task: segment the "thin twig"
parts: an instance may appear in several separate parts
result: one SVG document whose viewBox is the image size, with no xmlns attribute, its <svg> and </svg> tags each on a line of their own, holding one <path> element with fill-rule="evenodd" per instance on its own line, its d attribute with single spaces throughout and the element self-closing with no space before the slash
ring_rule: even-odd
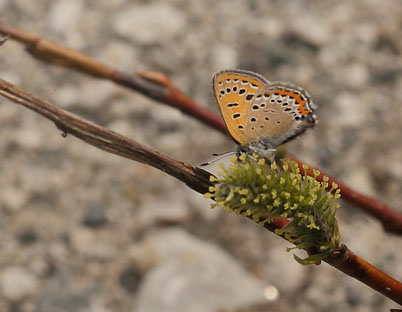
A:
<svg viewBox="0 0 402 312">
<path fill-rule="evenodd" d="M 5 97 L 32 110 L 50 120 L 63 132 L 63 136 L 71 134 L 92 145 L 105 151 L 149 165 L 158 169 L 180 180 L 196 191 L 202 193 L 208 192 L 208 188 L 212 185 L 209 179 L 211 174 L 199 168 L 194 168 L 187 163 L 176 161 L 124 136 L 93 123 L 74 114 L 64 110 L 50 103 L 32 95 L 25 91 L 9 83 L 0 78 L 0 95 Z"/>
<path fill-rule="evenodd" d="M 209 178 L 211 174 L 199 168 L 194 168 L 188 164 L 171 159 L 115 132 L 95 124 L 72 113 L 66 111 L 19 88 L 4 80 L 0 79 L 0 94 L 16 103 L 26 107 L 54 122 L 57 127 L 62 130 L 65 135 L 70 134 L 102 150 L 146 164 L 161 170 L 187 184 L 192 189 L 200 193 L 206 193 L 211 185 Z M 376 290 L 398 303 L 402 305 L 402 284 L 352 253 L 345 245 L 340 250 L 325 260 L 327 263 Z M 276 219 L 273 223 L 265 224 L 265 228 L 272 231 L 285 225 L 288 221 L 284 219 Z"/>
<path fill-rule="evenodd" d="M 7 35 L 27 46 L 27 50 L 35 57 L 49 63 L 74 69 L 98 78 L 111 80 L 118 84 L 139 92 L 149 97 L 158 101 L 174 107 L 223 133 L 227 133 L 225 126 L 222 120 L 218 115 L 199 105 L 173 85 L 169 79 L 162 74 L 146 72 L 140 73 L 136 76 L 130 76 L 103 64 L 85 55 L 57 44 L 33 34 L 26 32 L 5 24 L 0 24 L 0 33 Z M 339 181 L 330 177 L 330 181 L 336 182 L 341 190 L 342 197 L 351 202 L 382 222 L 383 228 L 388 232 L 402 235 L 402 214 L 380 201 L 360 193 Z M 302 162 L 292 155 L 288 153 L 287 155 L 298 163 L 302 171 Z M 317 180 L 322 181 L 323 176 L 330 176 L 322 171 Z M 307 174 L 311 175 L 314 168 L 310 168 Z"/>
</svg>

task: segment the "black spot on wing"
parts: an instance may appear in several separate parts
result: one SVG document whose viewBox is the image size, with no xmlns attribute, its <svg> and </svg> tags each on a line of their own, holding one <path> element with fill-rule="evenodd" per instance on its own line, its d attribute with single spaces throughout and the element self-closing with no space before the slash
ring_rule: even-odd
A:
<svg viewBox="0 0 402 312">
<path fill-rule="evenodd" d="M 236 119 L 242 116 L 241 115 L 240 113 L 236 113 L 232 115 L 233 120 L 234 119 Z"/>
<path fill-rule="evenodd" d="M 249 94 L 246 96 L 246 100 L 249 101 L 253 98 L 254 94 Z"/>
</svg>

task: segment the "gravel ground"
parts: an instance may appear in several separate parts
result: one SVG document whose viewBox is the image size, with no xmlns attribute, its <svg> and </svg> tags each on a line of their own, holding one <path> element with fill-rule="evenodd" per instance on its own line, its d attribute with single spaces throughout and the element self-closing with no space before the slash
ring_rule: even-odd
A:
<svg viewBox="0 0 402 312">
<path fill-rule="evenodd" d="M 397 305 L 367 287 L 326 265 L 302 267 L 285 250 L 287 243 L 243 218 L 221 211 L 209 209 L 209 202 L 171 177 L 146 166 L 97 150 L 70 136 L 64 138 L 52 124 L 30 111 L 0 98 L 0 311 L 88 312 L 93 311 L 385 311 Z M 402 108 L 402 6 L 399 0 L 355 0 L 266 1 L 248 0 L 221 1 L 171 0 L 163 1 L 93 0 L 79 1 L 57 0 L 0 0 L 0 21 L 35 33 L 82 52 L 128 73 L 143 70 L 159 71 L 168 75 L 177 86 L 205 106 L 217 111 L 211 88 L 211 77 L 214 72 L 229 68 L 250 69 L 271 79 L 289 81 L 307 88 L 318 106 L 319 126 L 286 146 L 290 151 L 366 194 L 374 196 L 399 209 L 402 201 Z M 196 165 L 209 159 L 212 153 L 233 149 L 233 143 L 226 137 L 175 110 L 107 82 L 42 63 L 30 57 L 19 44 L 9 40 L 0 50 L 0 76 L 64 108 L 132 138 L 174 158 Z M 402 239 L 384 233 L 379 223 L 344 201 L 338 215 L 342 239 L 353 251 L 397 279 L 402 280 Z M 278 290 L 279 297 L 270 301 L 263 297 L 263 290 Z"/>
</svg>

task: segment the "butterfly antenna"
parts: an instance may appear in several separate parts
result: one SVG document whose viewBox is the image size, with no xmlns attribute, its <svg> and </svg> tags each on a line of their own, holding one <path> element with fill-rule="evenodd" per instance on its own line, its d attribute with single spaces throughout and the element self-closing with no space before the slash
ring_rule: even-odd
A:
<svg viewBox="0 0 402 312">
<path fill-rule="evenodd" d="M 235 154 L 237 154 L 237 151 L 228 151 L 230 152 L 219 153 L 221 154 L 214 153 L 213 156 L 219 156 L 216 158 L 211 160 L 211 161 L 204 163 L 203 163 L 199 166 L 205 166 L 210 165 L 210 164 L 215 162 L 223 158 L 228 155 Z"/>
</svg>

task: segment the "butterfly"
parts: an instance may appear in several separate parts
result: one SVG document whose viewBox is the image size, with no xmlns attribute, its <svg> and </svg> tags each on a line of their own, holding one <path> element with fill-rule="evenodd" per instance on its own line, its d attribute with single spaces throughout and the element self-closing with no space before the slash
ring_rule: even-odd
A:
<svg viewBox="0 0 402 312">
<path fill-rule="evenodd" d="M 307 91 L 300 87 L 286 82 L 271 82 L 261 75 L 250 71 L 236 69 L 234 70 L 224 70 L 213 75 L 213 90 L 228 131 L 235 142 L 239 144 L 238 153 L 244 152 L 250 155 L 254 153 L 267 158 L 273 155 L 276 147 L 291 140 L 316 124 L 317 119 L 314 113 L 316 107 Z"/>
</svg>

